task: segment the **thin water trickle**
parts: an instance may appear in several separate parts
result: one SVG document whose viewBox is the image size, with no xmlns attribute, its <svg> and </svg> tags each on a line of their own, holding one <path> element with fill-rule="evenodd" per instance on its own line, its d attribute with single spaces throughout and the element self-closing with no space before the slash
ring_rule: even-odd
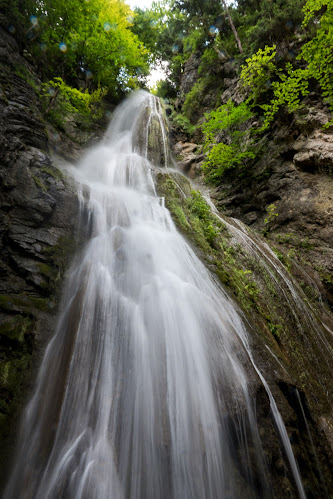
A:
<svg viewBox="0 0 333 499">
<path fill-rule="evenodd" d="M 55 335 L 46 350 L 38 378 L 35 393 L 26 410 L 14 469 L 5 494 L 5 498 L 84 498 L 183 499 L 272 497 L 272 488 L 261 445 L 244 364 L 250 364 L 245 331 L 240 318 L 228 296 L 215 285 L 206 269 L 177 231 L 162 198 L 156 197 L 150 162 L 144 149 L 132 151 L 140 108 L 151 103 L 149 95 L 141 91 L 118 108 L 104 142 L 92 149 L 78 167 L 69 169 L 77 181 L 85 225 L 88 217 L 91 236 L 81 256 L 72 266 L 64 294 L 62 309 Z M 290 446 L 288 456 L 301 497 L 305 497 Z M 163 144 L 167 138 L 163 129 Z"/>
</svg>

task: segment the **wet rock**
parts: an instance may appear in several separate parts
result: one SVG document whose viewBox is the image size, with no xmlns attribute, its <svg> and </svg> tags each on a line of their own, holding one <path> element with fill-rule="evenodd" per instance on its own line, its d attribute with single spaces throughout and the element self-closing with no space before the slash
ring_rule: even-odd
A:
<svg viewBox="0 0 333 499">
<path fill-rule="evenodd" d="M 198 79 L 198 69 L 200 65 L 201 61 L 197 54 L 193 53 L 190 57 L 186 63 L 184 68 L 184 72 L 182 76 L 181 83 L 179 90 L 179 107 L 181 107 L 185 100 L 186 96 Z"/>
<path fill-rule="evenodd" d="M 133 139 L 134 149 L 147 158 L 153 165 L 163 167 L 171 165 L 169 142 L 168 136 L 165 132 L 167 125 L 165 115 L 156 111 L 156 106 L 161 106 L 160 101 L 151 95 L 150 100 L 150 106 L 143 105 L 138 118 L 136 128 L 133 132 Z M 146 125 L 148 122 L 148 130 Z"/>
<path fill-rule="evenodd" d="M 201 166 L 206 156 L 201 152 L 201 147 L 197 144 L 179 141 L 174 145 L 174 152 L 177 158 L 178 166 L 182 172 L 186 174 L 189 178 L 193 179 L 198 176 L 202 174 Z"/>
<path fill-rule="evenodd" d="M 0 213 L 0 275 L 1 279 L 0 290 L 0 437 L 1 441 L 0 466 L 3 471 L 8 460 L 8 449 L 10 430 L 16 423 L 17 411 L 24 401 L 32 378 L 36 358 L 41 347 L 49 337 L 54 325 L 55 303 L 58 295 L 62 277 L 72 255 L 75 244 L 75 232 L 78 204 L 75 192 L 67 183 L 62 174 L 54 165 L 50 157 L 47 131 L 36 89 L 40 83 L 33 67 L 29 64 L 30 57 L 21 57 L 15 39 L 0 27 Z"/>
</svg>

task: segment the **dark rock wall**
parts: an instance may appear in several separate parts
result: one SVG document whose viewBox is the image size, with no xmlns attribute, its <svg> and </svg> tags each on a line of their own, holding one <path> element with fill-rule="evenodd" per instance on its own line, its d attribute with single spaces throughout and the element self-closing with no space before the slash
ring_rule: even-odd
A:
<svg viewBox="0 0 333 499">
<path fill-rule="evenodd" d="M 333 376 L 331 367 L 333 340 L 328 328 L 333 329 L 333 318 L 325 306 L 313 308 L 288 270 L 270 250 L 263 239 L 241 224 L 223 215 L 220 220 L 200 218 L 191 199 L 191 185 L 183 175 L 163 169 L 155 173 L 157 192 L 165 198 L 165 202 L 173 217 L 178 228 L 188 240 L 201 259 L 222 284 L 240 309 L 246 324 L 251 351 L 256 364 L 269 385 L 285 424 L 295 456 L 299 465 L 306 492 L 308 498 L 330 497 L 333 492 L 333 483 L 330 468 L 333 461 L 333 439 L 332 396 Z M 259 430 L 269 471 L 272 477 L 275 498 L 297 497 L 288 463 L 279 443 L 267 394 L 259 379 L 238 350 L 238 355 L 248 375 L 250 394 L 256 405 Z M 207 228 L 208 222 L 219 229 L 214 239 Z M 235 448 L 238 453 L 237 440 L 235 436 Z"/>
<path fill-rule="evenodd" d="M 283 417 L 302 475 L 308 497 L 333 497 L 333 487 L 331 469 L 333 460 L 332 387 L 333 275 L 333 167 L 332 131 L 323 128 L 330 118 L 329 111 L 314 92 L 308 98 L 303 109 L 293 116 L 280 113 L 272 129 L 259 143 L 257 159 L 245 168 L 228 172 L 218 187 L 208 189 L 223 218 L 234 217 L 247 225 L 241 230 L 255 240 L 258 247 L 267 242 L 275 253 L 275 257 L 264 249 L 270 259 L 278 258 L 273 267 L 263 268 L 262 254 L 249 252 L 244 238 L 227 237 L 209 252 L 205 247 L 202 257 L 236 299 L 247 316 L 254 358 L 268 381 Z M 205 191 L 201 168 L 204 158 L 201 135 L 197 133 L 188 137 L 171 123 L 173 150 L 180 169 Z M 266 393 L 258 391 L 253 396 L 257 399 L 258 415 L 261 434 L 268 444 L 265 453 L 274 470 L 273 475 L 276 480 L 276 497 L 292 497 L 296 495 L 286 481 L 283 459 L 273 441 Z M 224 105 L 230 98 L 238 105 L 242 99 L 237 79 L 228 66 L 227 71 L 221 67 L 218 75 L 223 79 L 219 102 Z M 195 238 L 195 230 L 189 230 L 184 220 L 191 224 L 186 203 L 173 200 L 166 202 L 179 227 L 189 239 Z M 190 60 L 184 71 L 180 107 L 189 91 L 198 80 L 197 67 L 194 60 Z M 293 282 L 301 301 L 296 305 L 287 287 L 279 281 L 282 273 Z M 212 109 L 216 104 L 216 88 L 222 83 L 218 81 L 206 95 Z M 209 106 L 205 100 L 196 111 L 199 122 Z M 317 342 L 319 330 L 328 343 L 325 348 Z M 182 221 L 177 203 L 181 204 L 184 216 Z M 261 237 L 252 233 L 247 227 L 255 230 Z M 297 308 L 302 301 L 304 312 Z M 311 309 L 310 316 L 305 311 L 309 305 Z M 228 221 L 239 227 L 238 222 Z"/>
<path fill-rule="evenodd" d="M 48 139 L 37 93 L 39 82 L 34 69 L 19 52 L 19 48 L 14 38 L 0 27 L 0 214 L 0 243 L 1 247 L 0 264 L 0 402 L 0 473 L 5 481 L 6 467 L 13 443 L 11 432 L 17 423 L 18 410 L 26 399 L 35 370 L 36 360 L 53 330 L 62 275 L 67 267 L 76 245 L 75 227 L 77 219 L 78 205 L 75 193 L 65 181 L 61 172 L 53 165 L 48 148 Z"/>
<path fill-rule="evenodd" d="M 320 291 L 321 299 L 333 306 L 333 131 L 322 127 L 331 119 L 330 112 L 314 91 L 307 98 L 302 109 L 294 115 L 279 113 L 271 131 L 264 136 L 258 145 L 256 160 L 239 170 L 234 169 L 226 173 L 219 187 L 211 190 L 211 196 L 222 213 L 239 219 L 263 234 L 282 252 L 292 255 L 296 264 L 301 264 L 306 271 L 301 273 L 294 267 L 304 289 L 311 280 Z M 202 118 L 203 113 L 215 107 L 218 94 L 220 104 L 226 104 L 229 99 L 238 105 L 244 98 L 240 90 L 236 74 L 230 62 L 221 62 L 216 83 L 206 94 L 205 100 L 195 112 Z M 204 159 L 201 146 L 202 138 L 199 132 L 195 132 L 189 144 L 189 137 L 184 137 L 184 133 L 178 133 L 177 127 L 172 127 L 172 139 L 174 146 L 174 153 L 180 163 L 180 168 L 192 178 L 202 175 L 200 167 Z M 185 66 L 181 86 L 183 103 L 186 96 L 198 79 L 198 62 L 193 54 Z M 271 204 L 275 215 L 267 221 Z M 216 92 L 221 85 L 222 92 Z"/>
</svg>

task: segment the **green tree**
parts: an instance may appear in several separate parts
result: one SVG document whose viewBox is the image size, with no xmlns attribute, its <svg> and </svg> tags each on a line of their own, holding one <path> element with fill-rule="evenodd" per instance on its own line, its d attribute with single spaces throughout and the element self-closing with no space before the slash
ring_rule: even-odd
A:
<svg viewBox="0 0 333 499">
<path fill-rule="evenodd" d="M 154 7 L 150 9 L 145 9 L 135 8 L 133 24 L 131 27 L 131 31 L 135 34 L 149 52 L 149 57 L 150 63 L 156 62 L 160 54 L 158 44 L 159 33 L 161 29 L 161 24 L 160 22 L 162 13 Z"/>
<path fill-rule="evenodd" d="M 128 5 L 122 0 L 91 0 L 87 1 L 75 0 L 68 1 L 64 0 L 36 0 L 32 14 L 30 18 L 31 24 L 29 31 L 31 40 L 31 49 L 36 57 L 45 62 L 45 76 L 50 77 L 58 75 L 70 82 L 85 76 L 87 84 L 93 79 L 97 83 L 110 89 L 115 89 L 114 93 L 120 94 L 130 88 L 134 88 L 148 72 L 148 52 L 131 29 L 133 14 Z"/>
</svg>

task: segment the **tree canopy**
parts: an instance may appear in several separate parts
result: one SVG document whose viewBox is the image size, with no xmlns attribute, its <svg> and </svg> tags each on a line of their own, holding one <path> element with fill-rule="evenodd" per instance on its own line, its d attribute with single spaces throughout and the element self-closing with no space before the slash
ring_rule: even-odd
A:
<svg viewBox="0 0 333 499">
<path fill-rule="evenodd" d="M 43 68 L 45 77 L 60 76 L 73 85 L 77 79 L 85 80 L 89 88 L 89 80 L 107 88 L 115 95 L 120 95 L 128 89 L 132 89 L 143 84 L 143 78 L 149 73 L 149 52 L 132 28 L 134 14 L 124 0 L 14 0 L 15 10 L 13 4 L 11 8 L 14 17 L 13 21 L 21 22 L 28 40 L 29 50 L 40 63 Z"/>
</svg>

